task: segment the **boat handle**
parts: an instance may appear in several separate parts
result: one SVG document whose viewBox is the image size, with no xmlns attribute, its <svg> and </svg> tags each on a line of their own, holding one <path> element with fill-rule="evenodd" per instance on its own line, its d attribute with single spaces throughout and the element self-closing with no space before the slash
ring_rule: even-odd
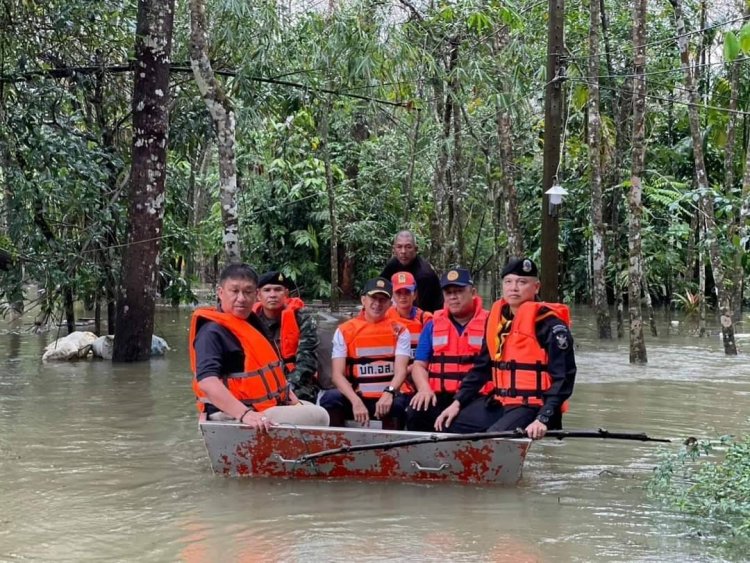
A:
<svg viewBox="0 0 750 563">
<path fill-rule="evenodd" d="M 420 471 L 431 472 L 438 472 L 443 471 L 449 468 L 450 464 L 445 462 L 441 464 L 441 465 L 437 467 L 433 467 L 423 466 L 417 461 L 412 460 L 410 465 Z"/>
<path fill-rule="evenodd" d="M 274 458 L 281 463 L 289 464 L 300 463 L 296 458 L 290 459 L 284 458 L 282 455 L 278 454 L 273 454 Z"/>
</svg>

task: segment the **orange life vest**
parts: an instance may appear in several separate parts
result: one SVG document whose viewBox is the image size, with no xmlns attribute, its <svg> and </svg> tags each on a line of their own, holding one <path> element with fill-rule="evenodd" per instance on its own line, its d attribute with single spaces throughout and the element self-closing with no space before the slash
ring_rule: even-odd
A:
<svg viewBox="0 0 750 563">
<path fill-rule="evenodd" d="M 484 327 L 489 312 L 482 307 L 482 301 L 480 297 L 474 296 L 474 315 L 460 335 L 450 318 L 447 307 L 434 313 L 433 320 L 432 347 L 432 358 L 428 366 L 428 380 L 432 390 L 441 393 L 455 393 L 459 388 L 464 377 L 472 367 L 477 356 L 481 349 L 484 336 Z M 482 392 L 491 389 L 493 385 L 487 384 Z"/>
<path fill-rule="evenodd" d="M 205 322 L 212 321 L 226 329 L 238 339 L 244 354 L 244 373 L 218 374 L 234 397 L 259 412 L 274 406 L 285 404 L 289 398 L 289 387 L 279 358 L 267 339 L 249 323 L 230 314 L 217 311 L 211 308 L 200 308 L 193 313 L 189 337 L 189 347 L 191 367 L 194 375 L 192 384 L 197 400 L 198 410 L 202 412 L 207 401 L 205 393 L 201 390 L 195 376 L 197 361 L 194 343 L 198 330 Z"/>
<path fill-rule="evenodd" d="M 536 322 L 553 315 L 569 327 L 571 322 L 569 308 L 562 304 L 531 301 L 522 304 L 517 310 L 501 346 L 499 333 L 501 328 L 502 316 L 502 309 L 506 302 L 503 298 L 494 303 L 487 324 L 486 339 L 490 358 L 493 365 L 492 369 L 495 398 L 505 406 L 528 405 L 541 407 L 544 403 L 543 393 L 551 387 L 552 379 L 548 371 L 548 356 L 546 351 L 539 343 L 536 336 Z M 566 400 L 562 406 L 562 412 L 568 411 L 568 405 Z M 543 307 L 548 310 L 541 313 Z"/>
<path fill-rule="evenodd" d="M 339 328 L 347 347 L 346 368 L 346 375 L 352 386 L 366 398 L 379 398 L 392 379 L 395 373 L 395 353 L 399 336 L 405 329 L 402 325 L 387 318 L 375 323 L 366 321 L 362 310 L 359 316 L 342 324 Z"/>
<path fill-rule="evenodd" d="M 413 360 L 415 351 L 417 347 L 422 330 L 425 323 L 433 318 L 433 314 L 422 310 L 416 307 L 416 313 L 413 319 L 407 318 L 400 316 L 396 307 L 392 306 L 387 313 L 385 317 L 404 326 L 410 332 L 411 348 L 411 359 Z"/>
<path fill-rule="evenodd" d="M 281 314 L 279 334 L 280 338 L 279 346 L 281 357 L 285 365 L 286 373 L 291 373 L 296 368 L 296 355 L 298 350 L 300 335 L 300 330 L 297 321 L 296 312 L 304 307 L 304 302 L 298 298 L 287 298 Z M 263 309 L 260 303 L 253 304 L 253 310 L 257 315 Z"/>
</svg>

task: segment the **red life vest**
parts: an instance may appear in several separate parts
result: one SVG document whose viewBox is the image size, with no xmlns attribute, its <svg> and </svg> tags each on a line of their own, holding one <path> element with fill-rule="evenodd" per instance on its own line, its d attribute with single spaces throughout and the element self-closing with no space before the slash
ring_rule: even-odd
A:
<svg viewBox="0 0 750 563">
<path fill-rule="evenodd" d="M 536 336 L 536 323 L 548 316 L 554 316 L 570 327 L 570 315 L 569 308 L 563 304 L 532 301 L 523 303 L 516 312 L 501 346 L 499 334 L 502 320 L 502 309 L 506 302 L 502 299 L 494 302 L 487 324 L 486 338 L 490 358 L 493 364 L 492 372 L 495 398 L 505 406 L 528 405 L 541 407 L 544 403 L 543 393 L 551 387 L 552 379 L 548 371 L 548 356 L 546 351 L 539 343 Z M 562 406 L 562 412 L 567 412 L 568 405 L 566 400 Z M 542 308 L 548 309 L 541 313 Z"/>
<path fill-rule="evenodd" d="M 465 375 L 473 366 L 474 361 L 481 350 L 484 334 L 485 322 L 489 312 L 482 307 L 482 301 L 480 297 L 474 296 L 474 315 L 460 335 L 450 318 L 447 307 L 434 313 L 433 320 L 432 347 L 432 358 L 428 366 L 428 379 L 431 389 L 438 393 L 453 393 L 457 392 Z M 483 393 L 492 388 L 490 383 L 482 391 Z"/>
<path fill-rule="evenodd" d="M 285 306 L 281 314 L 279 334 L 280 335 L 279 350 L 282 359 L 285 365 L 286 373 L 291 373 L 296 368 L 296 355 L 298 350 L 300 335 L 300 330 L 297 321 L 296 312 L 304 307 L 304 302 L 298 298 L 287 298 L 285 302 Z M 263 309 L 260 303 L 253 304 L 253 310 L 257 315 Z"/>
<path fill-rule="evenodd" d="M 362 310 L 359 316 L 342 324 L 339 328 L 347 347 L 346 368 L 347 379 L 351 382 L 354 389 L 359 391 L 366 398 L 379 398 L 392 379 L 395 373 L 395 354 L 399 335 L 405 330 L 402 325 L 386 318 L 376 323 L 368 322 Z"/>
<path fill-rule="evenodd" d="M 210 308 L 200 308 L 193 313 L 189 337 L 189 347 L 191 367 L 194 375 L 192 384 L 197 400 L 198 410 L 202 412 L 207 401 L 205 393 L 201 390 L 195 376 L 197 361 L 194 343 L 199 328 L 207 321 L 213 321 L 226 329 L 236 337 L 242 348 L 244 355 L 244 373 L 218 374 L 234 397 L 259 412 L 274 406 L 285 404 L 289 398 L 289 387 L 280 361 L 275 351 L 262 334 L 246 321 L 227 313 L 220 312 Z"/>
</svg>

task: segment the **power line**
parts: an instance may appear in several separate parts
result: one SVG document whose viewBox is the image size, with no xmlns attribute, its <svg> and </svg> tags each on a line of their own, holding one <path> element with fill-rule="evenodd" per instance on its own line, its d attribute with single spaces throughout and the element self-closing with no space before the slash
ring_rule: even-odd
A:
<svg viewBox="0 0 750 563">
<path fill-rule="evenodd" d="M 744 116 L 750 116 L 750 112 L 739 110 L 733 110 L 716 106 L 697 104 L 691 102 L 667 98 L 650 94 L 646 94 L 646 98 L 681 105 L 688 107 L 695 107 L 699 109 L 710 110 Z M 617 87 L 600 84 L 600 88 L 615 92 L 620 91 Z M 589 85 L 594 84 L 583 79 L 576 78 L 572 78 L 569 80 Z"/>
</svg>

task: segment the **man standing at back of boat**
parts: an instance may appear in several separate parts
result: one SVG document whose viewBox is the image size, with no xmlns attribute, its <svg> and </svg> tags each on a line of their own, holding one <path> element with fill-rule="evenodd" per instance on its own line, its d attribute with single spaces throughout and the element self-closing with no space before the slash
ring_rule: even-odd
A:
<svg viewBox="0 0 750 563">
<path fill-rule="evenodd" d="M 410 336 L 408 330 L 401 324 L 385 317 L 391 304 L 392 284 L 383 278 L 374 278 L 365 283 L 361 299 L 363 308 L 358 316 L 341 324 L 334 333 L 332 349 L 332 379 L 336 389 L 327 390 L 321 395 L 320 404 L 329 412 L 332 426 L 343 426 L 346 420 L 352 418 L 361 425 L 367 425 L 371 417 L 395 420 L 398 427 L 402 425 L 408 399 L 399 392 L 406 377 L 410 353 Z"/>
<path fill-rule="evenodd" d="M 254 269 L 246 264 L 231 264 L 221 272 L 217 290 L 218 306 L 214 308 L 200 308 L 194 312 L 191 324 L 189 340 L 190 357 L 193 374 L 193 390 L 196 395 L 198 408 L 213 420 L 236 420 L 245 425 L 265 431 L 275 423 L 303 424 L 324 426 L 328 424 L 328 416 L 325 410 L 313 404 L 301 402 L 289 387 L 282 364 L 275 350 L 264 336 L 262 323 L 251 309 L 256 300 L 258 277 Z"/>
<path fill-rule="evenodd" d="M 417 390 L 406 413 L 408 430 L 431 431 L 437 417 L 454 399 L 456 392 L 461 388 L 463 379 L 472 366 L 481 349 L 488 311 L 483 308 L 481 299 L 477 294 L 470 272 L 463 268 L 455 268 L 446 272 L 440 280 L 445 305 L 443 309 L 435 313 L 432 320 L 425 324 L 416 350 L 412 378 Z"/>
<path fill-rule="evenodd" d="M 487 323 L 482 351 L 474 366 L 464 379 L 463 384 L 453 403 L 442 412 L 435 423 L 435 429 L 461 433 L 490 431 L 495 432 L 524 428 L 527 436 L 533 439 L 543 438 L 548 429 L 562 428 L 562 413 L 567 410 L 567 401 L 573 390 L 576 372 L 572 335 L 569 330 L 570 316 L 567 306 L 557 303 L 545 303 L 538 300 L 540 284 L 536 265 L 529 257 L 510 260 L 502 272 L 503 297 L 493 304 Z M 493 386 L 492 398 L 479 397 L 479 392 L 490 381 Z M 488 426 L 487 419 L 494 421 Z"/>
<path fill-rule="evenodd" d="M 393 256 L 386 264 L 381 274 L 382 278 L 389 279 L 397 272 L 408 272 L 414 276 L 417 289 L 417 306 L 426 311 L 433 312 L 443 308 L 443 299 L 438 276 L 431 264 L 419 254 L 415 235 L 411 231 L 405 230 L 399 232 L 394 239 L 392 250 Z"/>
<path fill-rule="evenodd" d="M 264 334 L 283 361 L 287 380 L 295 394 L 299 399 L 315 403 L 319 389 L 317 382 L 319 339 L 315 319 L 304 307 L 304 302 L 298 297 L 289 297 L 290 279 L 279 271 L 269 271 L 260 276 L 258 284 L 258 301 L 253 307 L 253 311 L 261 321 L 265 329 Z"/>
</svg>

